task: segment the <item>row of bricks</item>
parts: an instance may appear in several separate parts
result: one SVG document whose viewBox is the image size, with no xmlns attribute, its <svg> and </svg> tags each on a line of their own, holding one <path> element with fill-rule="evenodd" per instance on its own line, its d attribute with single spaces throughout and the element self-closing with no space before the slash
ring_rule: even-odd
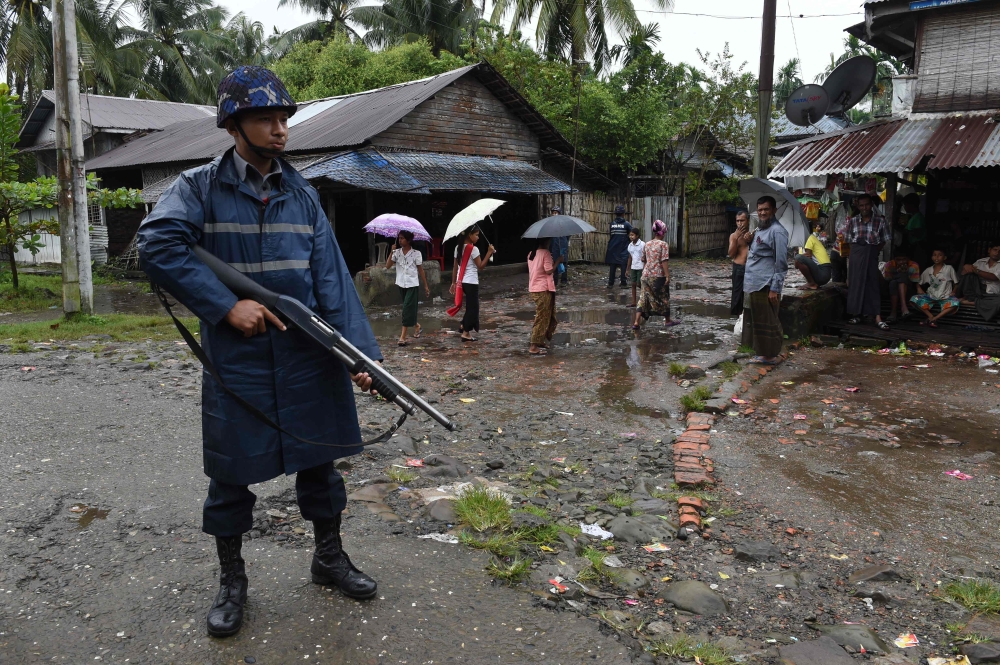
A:
<svg viewBox="0 0 1000 665">
<path fill-rule="evenodd" d="M 687 416 L 687 428 L 676 440 L 673 447 L 674 471 L 674 482 L 680 486 L 695 486 L 713 484 L 714 480 L 710 475 L 714 470 L 714 464 L 705 455 L 710 449 L 710 431 L 715 417 L 709 414 L 691 412 Z M 702 526 L 701 517 L 705 509 L 704 503 L 699 498 L 686 496 L 678 498 L 679 520 L 680 529 L 691 528 L 700 531 Z"/>
</svg>

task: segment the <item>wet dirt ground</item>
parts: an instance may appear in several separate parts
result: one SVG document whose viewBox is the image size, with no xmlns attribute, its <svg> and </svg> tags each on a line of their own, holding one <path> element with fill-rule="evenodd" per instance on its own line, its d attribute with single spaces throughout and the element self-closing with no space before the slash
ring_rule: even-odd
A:
<svg viewBox="0 0 1000 665">
<path fill-rule="evenodd" d="M 346 461 L 348 491 L 393 487 L 378 501 L 351 500 L 343 532 L 354 561 L 380 581 L 379 601 L 360 605 L 307 582 L 311 528 L 296 517 L 291 478 L 256 485 L 255 523 L 245 547 L 251 582 L 248 622 L 238 637 L 220 641 L 204 636 L 204 614 L 218 582 L 212 541 L 200 531 L 200 506 L 208 480 L 201 473 L 199 423 L 200 370 L 184 348 L 172 343 L 41 345 L 34 354 L 0 354 L 0 394 L 7 421 L 19 424 L 0 435 L 0 506 L 0 551 L 0 652 L 18 662 L 135 662 L 512 663 L 653 662 L 643 647 L 678 634 L 721 644 L 741 662 L 777 662 L 776 645 L 816 637 L 812 625 L 862 621 L 890 640 L 903 630 L 917 631 L 924 656 L 946 639 L 945 624 L 968 615 L 931 595 L 942 581 L 974 574 L 995 575 L 998 399 L 995 376 L 959 361 L 875 356 L 847 350 L 802 349 L 751 390 L 744 405 L 716 423 L 711 446 L 720 486 L 713 489 L 713 538 L 668 541 L 670 551 L 651 554 L 632 544 L 616 543 L 615 555 L 648 578 L 638 594 L 601 586 L 609 597 L 585 597 L 578 607 L 548 596 L 547 584 L 529 580 L 510 589 L 490 581 L 486 553 L 418 537 L 451 531 L 454 524 L 435 518 L 414 493 L 476 478 L 505 486 L 517 505 L 543 507 L 555 524 L 602 523 L 629 512 L 607 504 L 608 493 L 634 493 L 640 483 L 671 491 L 672 463 L 667 442 L 684 428 L 679 398 L 697 385 L 718 385 L 724 378 L 717 363 L 734 358 L 728 267 L 722 262 L 676 262 L 672 305 L 682 324 L 668 329 L 655 319 L 635 334 L 628 327 L 630 293 L 605 287 L 603 269 L 572 267 L 570 287 L 556 295 L 560 328 L 547 357 L 526 354 L 532 309 L 520 276 L 484 281 L 483 328 L 475 344 L 462 344 L 442 302 L 421 307 L 422 338 L 397 348 L 398 310 L 370 312 L 388 369 L 456 421 L 461 429 L 449 436 L 424 417 L 410 419 L 395 439 Z M 659 597 L 669 578 L 712 582 L 730 604 L 726 616 L 704 617 L 678 611 Z M 844 580 L 853 570 L 875 563 L 889 563 L 906 581 L 879 584 L 894 600 L 870 608 Z M 453 461 L 423 469 L 405 490 L 387 482 L 386 472 L 435 453 Z M 395 414 L 384 404 L 358 394 L 359 416 L 369 435 L 381 431 Z M 737 560 L 733 549 L 746 540 L 772 542 L 780 555 L 759 563 Z M 670 363 L 700 366 L 707 374 L 687 385 L 667 374 Z M 558 546 L 528 553 L 542 567 L 576 555 Z M 775 586 L 775 576 L 797 573 L 810 581 L 797 589 Z M 548 469 L 556 484 L 529 480 L 537 469 Z M 954 468 L 974 477 L 966 482 L 943 474 Z"/>
</svg>

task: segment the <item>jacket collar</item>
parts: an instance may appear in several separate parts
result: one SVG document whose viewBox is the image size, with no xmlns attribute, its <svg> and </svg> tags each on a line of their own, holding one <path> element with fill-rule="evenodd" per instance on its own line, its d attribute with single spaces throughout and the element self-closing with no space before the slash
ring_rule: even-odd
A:
<svg viewBox="0 0 1000 665">
<path fill-rule="evenodd" d="M 216 176 L 221 181 L 239 188 L 242 183 L 233 157 L 235 146 L 230 148 L 212 162 L 216 165 Z M 276 158 L 279 162 L 282 175 L 280 186 L 280 190 L 282 194 L 293 190 L 311 187 L 310 183 L 304 178 L 283 158 Z"/>
</svg>

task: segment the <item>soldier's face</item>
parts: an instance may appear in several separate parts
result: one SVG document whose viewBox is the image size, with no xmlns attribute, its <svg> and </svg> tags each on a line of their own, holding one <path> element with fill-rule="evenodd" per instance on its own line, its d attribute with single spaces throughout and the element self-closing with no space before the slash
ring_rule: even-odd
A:
<svg viewBox="0 0 1000 665">
<path fill-rule="evenodd" d="M 287 111 L 275 109 L 261 109 L 248 111 L 240 115 L 239 122 L 247 138 L 253 145 L 278 151 L 284 150 L 288 135 L 288 115 Z M 235 125 L 237 119 L 231 119 L 227 124 L 227 130 L 235 139 L 238 145 L 244 142 Z"/>
</svg>

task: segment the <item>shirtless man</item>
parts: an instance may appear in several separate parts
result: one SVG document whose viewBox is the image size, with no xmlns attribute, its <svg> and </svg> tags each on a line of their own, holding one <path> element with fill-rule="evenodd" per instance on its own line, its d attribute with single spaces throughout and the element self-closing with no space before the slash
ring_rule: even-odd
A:
<svg viewBox="0 0 1000 665">
<path fill-rule="evenodd" d="M 737 229 L 730 236 L 728 254 L 733 261 L 732 272 L 732 286 L 731 315 L 739 315 L 743 313 L 744 306 L 743 301 L 744 296 L 743 291 L 745 268 L 752 234 L 749 230 L 749 220 L 747 211 L 739 211 L 736 216 Z"/>
</svg>

